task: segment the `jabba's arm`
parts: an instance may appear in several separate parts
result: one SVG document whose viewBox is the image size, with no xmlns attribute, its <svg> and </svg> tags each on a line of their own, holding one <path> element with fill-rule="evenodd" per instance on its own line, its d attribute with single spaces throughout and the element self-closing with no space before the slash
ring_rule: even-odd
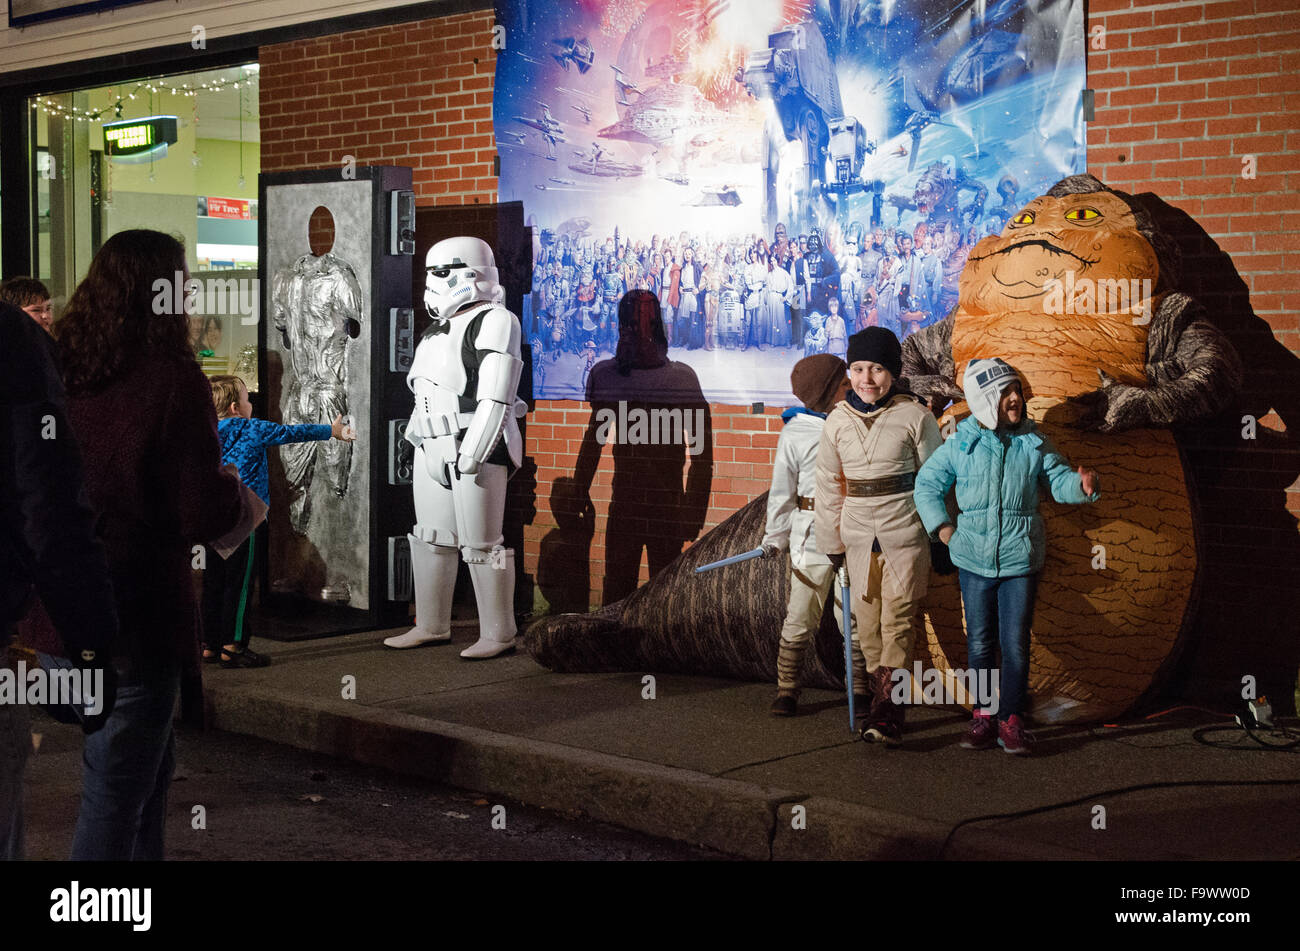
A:
<svg viewBox="0 0 1300 951">
<path fill-rule="evenodd" d="M 1137 428 L 1174 425 L 1213 415 L 1223 409 L 1240 390 L 1243 376 L 1241 361 L 1230 341 L 1204 317 L 1204 307 L 1186 295 L 1174 292 L 1165 297 L 1152 320 L 1149 332 L 1146 370 L 1150 386 L 1138 387 L 1119 383 L 1098 369 L 1102 385 L 1098 390 L 1074 399 L 1088 409 L 1075 425 L 1103 432 L 1116 432 Z"/>
<path fill-rule="evenodd" d="M 955 372 L 951 343 L 954 315 L 950 314 L 947 318 L 907 337 L 902 346 L 902 376 L 908 383 L 912 392 L 926 400 L 932 409 L 941 409 L 952 399 L 960 400 L 964 398 L 963 390 L 954 382 Z"/>
</svg>

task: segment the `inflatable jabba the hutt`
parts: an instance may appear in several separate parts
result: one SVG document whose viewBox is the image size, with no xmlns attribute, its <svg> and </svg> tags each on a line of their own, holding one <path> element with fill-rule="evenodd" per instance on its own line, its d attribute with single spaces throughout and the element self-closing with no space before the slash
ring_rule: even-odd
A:
<svg viewBox="0 0 1300 951">
<path fill-rule="evenodd" d="M 1089 175 L 1067 178 L 1013 216 L 1001 234 L 976 243 L 961 276 L 959 305 L 948 318 L 905 341 L 902 372 L 916 392 L 940 407 L 963 396 L 957 382 L 971 359 L 1000 356 L 1021 374 L 1030 415 L 1073 464 L 1094 468 L 1102 477 L 1102 498 L 1089 507 L 1043 503 L 1048 545 L 1032 629 L 1030 688 L 1035 719 L 1051 723 L 1119 715 L 1155 683 L 1175 653 L 1194 590 L 1197 544 L 1186 475 L 1170 427 L 1211 415 L 1225 406 L 1240 386 L 1240 363 L 1227 339 L 1205 320 L 1198 304 L 1179 292 L 1176 253 L 1139 209 Z M 940 668 L 963 667 L 967 659 L 957 578 L 934 577 L 924 608 L 930 662 Z M 962 402 L 947 412 L 954 421 L 967 414 Z"/>
<path fill-rule="evenodd" d="M 915 391 L 941 407 L 963 395 L 956 381 L 972 357 L 1001 355 L 1023 375 L 1031 414 L 1074 464 L 1090 466 L 1102 474 L 1102 498 L 1092 505 L 1068 507 L 1044 502 L 1049 541 L 1034 626 L 1030 685 L 1037 717 L 1061 722 L 1117 715 L 1150 687 L 1173 651 L 1191 596 L 1197 560 L 1186 479 L 1168 426 L 1214 414 L 1240 386 L 1240 362 L 1225 338 L 1202 318 L 1199 304 L 1177 291 L 1176 252 L 1141 211 L 1088 175 L 1065 179 L 1014 217 L 1002 235 L 978 243 L 962 276 L 960 306 L 951 317 L 905 340 L 903 373 Z M 694 567 L 759 546 L 764 532 L 766 493 L 705 535 L 635 593 L 594 613 L 543 617 L 525 631 L 524 645 L 538 662 L 555 671 L 657 671 L 774 681 L 777 647 L 789 589 L 787 559 L 760 558 L 695 576 Z M 932 576 L 926 619 L 929 643 L 916 654 L 942 668 L 965 665 L 964 633 L 956 577 Z M 843 646 L 832 616 L 826 612 L 805 669 L 805 684 L 843 689 Z M 1140 296 L 1119 307 L 1108 295 L 1099 314 L 1095 284 L 1137 279 Z M 1051 280 L 1060 280 L 1060 300 L 1049 299 Z"/>
</svg>

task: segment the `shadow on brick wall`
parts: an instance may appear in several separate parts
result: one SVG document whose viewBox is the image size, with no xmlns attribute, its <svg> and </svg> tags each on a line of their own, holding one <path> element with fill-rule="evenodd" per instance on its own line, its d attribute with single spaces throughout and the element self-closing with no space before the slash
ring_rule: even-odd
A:
<svg viewBox="0 0 1300 951">
<path fill-rule="evenodd" d="M 591 412 L 582 439 L 572 480 L 558 480 L 551 500 L 558 527 L 548 535 L 539 556 L 539 574 L 555 579 L 561 571 L 581 573 L 585 585 L 594 525 L 590 493 L 604 448 L 609 444 L 613 462 L 611 496 L 603 539 L 605 556 L 601 602 L 605 605 L 622 599 L 636 590 L 643 551 L 652 578 L 680 554 L 685 543 L 696 538 L 705 524 L 713 479 L 712 415 L 693 368 L 668 359 L 664 325 L 657 297 L 648 291 L 630 291 L 619 304 L 619 340 L 615 357 L 594 364 L 585 386 Z M 577 604 L 579 581 L 572 581 L 573 592 L 557 592 L 567 604 Z M 572 609 L 585 611 L 585 603 Z"/>
<path fill-rule="evenodd" d="M 1244 391 L 1232 409 L 1213 421 L 1174 429 L 1189 478 L 1196 523 L 1199 570 L 1193 615 L 1185 632 L 1182 652 L 1164 694 L 1147 698 L 1153 704 L 1172 692 L 1226 706 L 1240 703 L 1243 676 L 1254 676 L 1259 693 L 1267 694 L 1281 710 L 1292 706 L 1300 660 L 1300 544 L 1296 516 L 1287 509 L 1287 490 L 1300 476 L 1300 451 L 1294 435 L 1300 422 L 1300 358 L 1277 340 L 1268 324 L 1254 313 L 1247 287 L 1230 258 L 1193 218 L 1148 192 L 1132 197 L 1177 244 L 1183 261 L 1179 289 L 1203 303 L 1209 320 L 1232 341 L 1246 370 Z M 1288 430 L 1281 433 L 1255 424 L 1273 409 Z"/>
</svg>

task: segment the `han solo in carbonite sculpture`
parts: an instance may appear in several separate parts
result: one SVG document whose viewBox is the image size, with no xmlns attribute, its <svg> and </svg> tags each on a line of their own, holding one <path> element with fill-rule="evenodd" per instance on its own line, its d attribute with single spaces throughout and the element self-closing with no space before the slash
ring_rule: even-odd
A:
<svg viewBox="0 0 1300 951">
<path fill-rule="evenodd" d="M 306 254 L 276 274 L 272 291 L 272 318 L 288 355 L 292 376 L 282 403 L 285 424 L 317 423 L 328 425 L 339 415 L 348 415 L 346 343 L 359 335 L 363 297 L 352 267 L 343 259 L 328 253 L 318 256 Z M 281 456 L 293 498 L 290 508 L 290 522 L 295 532 L 305 535 L 311 517 L 310 492 L 313 475 L 322 455 L 324 475 L 339 498 L 347 494 L 353 443 L 330 440 L 328 445 L 316 441 L 281 446 Z"/>
<path fill-rule="evenodd" d="M 504 297 L 491 247 L 477 238 L 459 237 L 437 242 L 426 255 L 425 307 L 434 320 L 419 342 L 408 380 L 416 401 L 405 436 L 416 446 L 414 472 L 416 523 L 409 538 L 417 610 L 416 625 L 410 632 L 385 639 L 387 647 L 406 648 L 450 641 L 452 599 L 460 556 L 468 563 L 477 603 L 480 628 L 478 641 L 460 653 L 466 659 L 488 659 L 515 648 L 514 551 L 503 546 L 503 517 L 507 480 L 522 461 L 522 442 L 516 419 L 527 411 L 516 395 L 522 367 L 520 325 L 515 316 L 501 305 Z"/>
</svg>

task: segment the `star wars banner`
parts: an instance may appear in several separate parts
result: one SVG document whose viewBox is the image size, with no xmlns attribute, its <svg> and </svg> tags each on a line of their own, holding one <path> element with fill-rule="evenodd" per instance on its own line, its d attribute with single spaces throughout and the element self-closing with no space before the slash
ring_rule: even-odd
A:
<svg viewBox="0 0 1300 951">
<path fill-rule="evenodd" d="M 1064 176 L 1085 170 L 1083 1 L 1064 0 L 497 0 L 497 21 L 505 30 L 496 73 L 494 124 L 500 159 L 500 201 L 522 201 L 535 234 L 533 288 L 520 318 L 534 354 L 534 392 L 537 397 L 582 399 L 591 366 L 613 354 L 617 338 L 617 302 L 628 289 L 649 288 L 661 301 L 671 359 L 692 366 L 709 401 L 790 404 L 789 369 L 804 354 L 846 351 L 848 335 L 867 326 L 887 326 L 901 338 L 946 316 L 957 299 L 957 278 L 976 239 L 1001 230 L 1022 204 Z"/>
</svg>

